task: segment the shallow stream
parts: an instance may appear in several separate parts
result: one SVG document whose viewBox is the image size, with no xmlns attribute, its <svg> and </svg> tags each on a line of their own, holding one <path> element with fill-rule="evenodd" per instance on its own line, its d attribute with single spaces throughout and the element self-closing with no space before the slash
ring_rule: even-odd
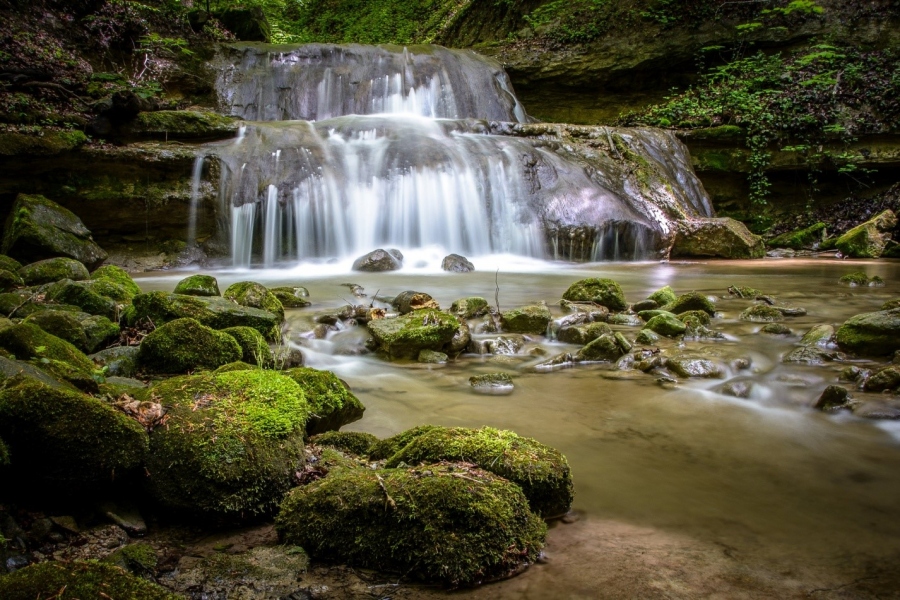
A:
<svg viewBox="0 0 900 600">
<path fill-rule="evenodd" d="M 751 369 L 727 372 L 726 379 L 680 381 L 677 385 L 660 385 L 656 375 L 614 370 L 610 364 L 585 365 L 538 373 L 529 367 L 541 359 L 526 353 L 540 346 L 550 355 L 576 348 L 538 338 L 515 357 L 465 355 L 444 366 L 390 363 L 373 355 L 340 355 L 366 337 L 363 331 L 334 333 L 326 340 L 300 340 L 308 366 L 332 370 L 348 382 L 367 408 L 364 418 L 344 429 L 370 432 L 383 437 L 420 424 L 507 428 L 563 451 L 574 474 L 576 523 L 554 525 L 548 540 L 548 561 L 517 578 L 458 594 L 488 598 L 700 597 L 784 597 L 885 598 L 900 593 L 900 421 L 862 419 L 848 414 L 826 415 L 809 408 L 848 362 L 815 367 L 783 364 L 780 360 L 814 324 L 838 325 L 854 314 L 875 310 L 887 300 L 900 296 L 900 261 L 846 262 L 824 259 L 709 262 L 567 264 L 524 262 L 514 266 L 495 258 L 475 262 L 475 274 L 448 274 L 424 268 L 381 274 L 351 273 L 327 274 L 333 267 L 217 272 L 221 290 L 236 281 L 253 280 L 268 286 L 301 285 L 310 289 L 311 308 L 287 312 L 293 341 L 309 326 L 309 315 L 352 302 L 360 304 L 407 290 L 428 292 L 446 308 L 456 298 L 479 295 L 494 303 L 496 284 L 501 310 L 545 300 L 556 317 L 564 315 L 557 301 L 572 282 L 585 277 L 610 277 L 620 283 L 631 303 L 668 284 L 679 294 L 694 290 L 715 298 L 719 314 L 710 327 L 725 333 L 725 341 L 686 342 L 686 349 L 729 358 L 751 357 Z M 757 333 L 763 324 L 738 321 L 738 314 L 752 302 L 727 296 L 730 285 L 753 286 L 809 313 L 783 321 L 796 335 L 775 337 Z M 514 377 L 515 391 L 507 396 L 476 395 L 468 385 L 470 375 L 504 371 Z M 714 391 L 731 376 L 750 380 L 756 386 L 750 399 L 737 399 Z M 857 270 L 882 277 L 887 285 L 877 288 L 839 286 L 838 277 Z M 172 289 L 185 272 L 137 278 L 143 289 Z M 354 299 L 344 282 L 362 285 L 369 297 Z M 632 340 L 639 327 L 615 326 Z"/>
</svg>

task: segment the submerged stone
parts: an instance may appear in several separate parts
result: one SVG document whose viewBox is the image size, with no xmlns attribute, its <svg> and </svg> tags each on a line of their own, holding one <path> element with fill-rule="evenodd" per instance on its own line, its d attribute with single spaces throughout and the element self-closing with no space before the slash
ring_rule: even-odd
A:
<svg viewBox="0 0 900 600">
<path fill-rule="evenodd" d="M 705 378 L 720 378 L 724 376 L 724 370 L 712 360 L 687 356 L 677 356 L 666 359 L 665 366 L 674 373 L 681 377 L 690 378 L 690 377 Z"/>
<path fill-rule="evenodd" d="M 469 383 L 475 392 L 488 395 L 506 395 L 511 394 L 514 390 L 514 384 L 511 377 L 505 373 L 491 373 L 469 377 Z"/>
</svg>

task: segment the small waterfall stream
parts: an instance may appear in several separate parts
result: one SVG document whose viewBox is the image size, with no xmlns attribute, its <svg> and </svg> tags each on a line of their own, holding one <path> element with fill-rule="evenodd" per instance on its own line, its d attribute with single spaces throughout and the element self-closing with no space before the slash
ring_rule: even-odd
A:
<svg viewBox="0 0 900 600">
<path fill-rule="evenodd" d="M 194 172 L 196 189 L 206 156 L 215 155 L 221 163 L 220 202 L 229 221 L 232 261 L 236 267 L 271 266 L 307 260 L 353 257 L 380 247 L 420 248 L 430 246 L 470 256 L 498 253 L 572 260 L 633 260 L 657 256 L 666 246 L 673 218 L 711 215 L 708 199 L 693 175 L 681 173 L 688 161 L 671 159 L 672 153 L 684 152 L 672 136 L 627 129 L 588 133 L 608 148 L 604 154 L 568 144 L 554 132 L 526 130 L 528 119 L 498 63 L 470 52 L 433 47 L 404 48 L 315 45 L 287 48 L 243 44 L 227 47 L 217 60 L 219 97 L 225 111 L 248 120 L 235 140 L 207 145 Z M 656 185 L 638 179 L 613 142 L 612 134 L 654 174 Z M 192 220 L 189 237 L 193 243 L 196 227 Z"/>
</svg>

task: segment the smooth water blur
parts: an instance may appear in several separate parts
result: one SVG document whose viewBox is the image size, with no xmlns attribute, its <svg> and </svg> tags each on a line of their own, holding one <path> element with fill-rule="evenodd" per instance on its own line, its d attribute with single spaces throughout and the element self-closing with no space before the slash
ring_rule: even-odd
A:
<svg viewBox="0 0 900 600">
<path fill-rule="evenodd" d="M 838 325 L 854 314 L 877 309 L 886 300 L 900 296 L 900 262 L 844 262 L 832 260 L 765 260 L 748 262 L 594 264 L 523 263 L 514 271 L 476 260 L 477 272 L 471 274 L 417 273 L 415 269 L 386 274 L 347 273 L 333 274 L 278 270 L 217 273 L 221 290 L 238 280 L 252 279 L 267 285 L 305 285 L 314 304 L 309 310 L 289 311 L 291 339 L 300 341 L 309 366 L 333 370 L 344 379 L 367 406 L 366 417 L 345 429 L 367 431 L 383 437 L 423 423 L 511 429 L 559 449 L 568 457 L 576 483 L 575 509 L 583 513 L 582 523 L 564 527 L 551 533 L 551 557 L 555 542 L 565 548 L 565 527 L 590 527 L 609 520 L 666 531 L 723 548 L 735 566 L 759 565 L 787 577 L 802 566 L 838 579 L 864 577 L 868 569 L 894 564 L 900 555 L 900 423 L 826 414 L 808 408 L 847 362 L 817 368 L 780 363 L 781 355 L 794 348 L 800 336 L 817 323 Z M 636 371 L 613 371 L 610 365 L 587 365 L 538 374 L 528 367 L 540 359 L 522 353 L 515 358 L 465 355 L 445 366 L 388 363 L 374 356 L 343 356 L 335 353 L 365 337 L 364 331 L 342 331 L 325 340 L 299 340 L 311 314 L 346 304 L 372 302 L 371 295 L 392 296 L 408 288 L 432 294 L 444 308 L 462 296 L 484 296 L 492 305 L 497 287 L 501 310 L 545 300 L 556 316 L 563 316 L 557 302 L 570 283 L 591 276 L 613 277 L 633 303 L 664 285 L 671 285 L 677 294 L 694 290 L 715 298 L 719 314 L 711 326 L 724 332 L 729 339 L 717 342 L 685 342 L 685 350 L 710 347 L 721 358 L 752 357 L 753 368 L 727 375 L 751 380 L 756 386 L 752 399 L 729 398 L 713 390 L 725 380 L 682 382 L 672 390 L 657 384 L 656 377 Z M 737 320 L 750 301 L 727 298 L 726 289 L 731 285 L 753 286 L 809 313 L 784 321 L 796 334 L 783 339 L 757 334 L 761 325 Z M 516 389 L 510 396 L 476 396 L 467 384 L 473 374 L 502 370 L 513 375 Z M 576 597 L 565 582 L 585 577 L 584 572 L 573 573 L 575 559 L 539 567 L 564 587 L 545 597 Z M 882 288 L 842 288 L 839 276 L 857 270 L 881 276 L 888 284 Z M 526 594 L 510 582 L 490 587 L 486 597 L 535 597 L 543 596 L 533 589 Z M 137 279 L 143 289 L 172 289 L 184 273 Z M 533 340 L 522 352 L 541 347 L 551 354 L 574 348 L 544 339 Z M 341 283 L 361 284 L 370 297 L 354 299 Z M 587 545 L 580 552 L 606 553 L 599 545 Z M 624 326 L 613 327 L 632 338 L 638 329 Z"/>
</svg>

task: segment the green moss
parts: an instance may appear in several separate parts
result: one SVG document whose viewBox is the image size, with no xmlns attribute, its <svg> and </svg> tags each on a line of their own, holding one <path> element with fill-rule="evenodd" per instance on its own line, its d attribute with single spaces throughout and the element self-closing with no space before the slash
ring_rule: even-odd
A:
<svg viewBox="0 0 900 600">
<path fill-rule="evenodd" d="M 240 305 L 264 310 L 278 316 L 280 321 L 284 321 L 284 309 L 278 298 L 262 285 L 254 282 L 240 282 L 229 286 L 223 294 L 224 298 L 231 300 Z"/>
<path fill-rule="evenodd" d="M 47 310 L 40 310 L 28 316 L 23 322 L 28 324 L 32 324 L 53 335 L 68 342 L 80 350 L 87 351 L 87 336 L 75 313 L 65 311 Z"/>
<path fill-rule="evenodd" d="M 4 269 L 0 269 L 0 291 L 5 292 L 13 290 L 24 286 L 25 284 L 21 277 L 14 272 L 11 272 Z"/>
<path fill-rule="evenodd" d="M 624 293 L 618 283 L 610 279 L 594 278 L 589 278 L 577 282 L 571 285 L 563 295 L 563 299 L 570 301 L 593 302 L 600 305 L 605 306 L 611 310 L 622 311 L 628 308 Z"/>
<path fill-rule="evenodd" d="M 301 308 L 309 306 L 311 303 L 303 298 L 308 297 L 308 291 L 302 287 L 277 287 L 269 290 L 281 303 L 284 308 Z"/>
<path fill-rule="evenodd" d="M 100 294 L 91 287 L 94 282 L 76 282 L 68 279 L 64 279 L 48 285 L 44 289 L 45 300 L 61 304 L 66 304 L 79 307 L 82 311 L 90 314 L 103 316 L 111 320 L 118 320 L 118 308 L 115 301 Z"/>
<path fill-rule="evenodd" d="M 896 299 L 885 302 L 879 309 L 882 311 L 890 310 L 896 308 L 900 308 L 900 299 Z"/>
<path fill-rule="evenodd" d="M 692 310 L 678 314 L 678 319 L 687 324 L 692 323 L 703 325 L 710 325 L 711 319 L 709 313 L 701 310 Z"/>
<path fill-rule="evenodd" d="M 322 371 L 305 367 L 298 367 L 282 373 L 297 382 L 303 390 L 310 407 L 311 414 L 307 426 L 308 434 L 313 435 L 331 430 L 337 430 L 342 426 L 362 418 L 365 408 L 359 400 L 339 378 L 330 371 Z"/>
<path fill-rule="evenodd" d="M 242 326 L 223 329 L 221 332 L 232 336 L 241 348 L 242 352 L 241 361 L 252 365 L 256 365 L 267 368 L 273 365 L 272 353 L 266 340 L 258 331 L 250 327 Z"/>
<path fill-rule="evenodd" d="M 896 216 L 888 210 L 870 220 L 855 227 L 843 234 L 835 241 L 835 245 L 844 255 L 854 258 L 879 258 L 882 254 L 890 237 L 883 234 L 887 231 L 891 231 L 897 224 Z"/>
<path fill-rule="evenodd" d="M 29 264 L 20 268 L 18 273 L 27 285 L 39 285 L 54 282 L 65 279 L 80 281 L 88 279 L 89 275 L 87 268 L 80 262 L 70 258 L 58 257 L 44 260 Z"/>
<path fill-rule="evenodd" d="M 203 296 L 205 297 L 221 295 L 219 290 L 218 283 L 215 277 L 201 274 L 192 275 L 179 281 L 174 290 L 174 294 L 180 294 L 194 296 Z"/>
<path fill-rule="evenodd" d="M 64 131 L 47 128 L 41 128 L 40 135 L 13 131 L 0 131 L 0 156 L 51 156 L 74 150 L 88 142 L 87 136 L 81 131 Z"/>
<path fill-rule="evenodd" d="M 480 297 L 469 297 L 459 299 L 453 302 L 450 309 L 450 313 L 455 315 L 461 319 L 470 319 L 485 315 L 490 311 L 489 306 L 486 300 Z"/>
<path fill-rule="evenodd" d="M 465 461 L 505 478 L 520 486 L 535 513 L 548 517 L 560 515 L 569 510 L 574 494 L 570 469 L 564 456 L 556 450 L 540 443 L 533 439 L 521 437 L 513 432 L 486 427 L 478 429 L 440 427 L 421 433 L 387 460 L 386 467 L 392 468 L 404 463 L 410 465 L 431 464 L 443 461 Z"/>
<path fill-rule="evenodd" d="M 557 338 L 560 342 L 581 345 L 587 344 L 604 334 L 612 333 L 611 328 L 605 323 L 599 322 L 595 322 L 584 325 L 562 327 L 557 334 Z"/>
<path fill-rule="evenodd" d="M 373 460 L 383 460 L 389 458 L 408 445 L 411 441 L 424 434 L 432 430 L 437 429 L 437 427 L 432 425 L 421 425 L 374 443 L 369 452 L 369 457 Z"/>
<path fill-rule="evenodd" d="M 847 320 L 835 333 L 835 340 L 842 350 L 862 355 L 870 355 L 875 356 L 890 355 L 900 349 L 900 307 L 891 309 L 856 315 Z"/>
<path fill-rule="evenodd" d="M 276 315 L 259 309 L 241 306 L 221 297 L 202 297 L 173 294 L 158 291 L 137 295 L 132 302 L 135 310 L 126 312 L 126 322 L 130 325 L 143 318 L 149 318 L 158 326 L 172 320 L 182 318 L 192 318 L 213 329 L 223 329 L 236 326 L 248 326 L 254 328 L 270 340 L 274 338 L 278 332 L 277 326 L 281 322 Z"/>
<path fill-rule="evenodd" d="M 117 550 L 103 559 L 102 562 L 113 565 L 139 576 L 154 575 L 158 564 L 158 559 L 156 551 L 151 545 L 145 542 L 137 542 L 125 546 Z"/>
<path fill-rule="evenodd" d="M 649 346 L 656 345 L 659 341 L 660 337 L 652 331 L 646 329 L 642 329 L 636 337 L 635 342 L 640 345 Z"/>
<path fill-rule="evenodd" d="M 662 306 L 660 309 L 676 314 L 697 310 L 705 312 L 711 316 L 715 316 L 715 308 L 708 298 L 702 294 L 695 292 L 691 292 L 680 296 L 673 302 Z"/>
<path fill-rule="evenodd" d="M 763 295 L 763 292 L 755 288 L 743 286 L 730 286 L 727 291 L 730 295 L 745 299 L 754 299 L 758 296 Z"/>
<path fill-rule="evenodd" d="M 15 468 L 18 475 L 31 485 L 46 486 L 59 491 L 93 491 L 94 486 L 123 479 L 130 471 L 139 467 L 146 455 L 148 446 L 147 434 L 138 423 L 98 400 L 74 391 L 50 387 L 32 380 L 15 378 L 7 381 L 0 394 L 0 434 L 16 456 Z"/>
<path fill-rule="evenodd" d="M 103 280 L 107 280 L 124 288 L 131 297 L 141 293 L 141 289 L 126 271 L 120 267 L 112 265 L 106 265 L 97 269 L 91 273 L 91 279 L 96 281 Z"/>
<path fill-rule="evenodd" d="M 656 302 L 660 306 L 664 306 L 671 303 L 674 303 L 678 298 L 670 286 L 665 286 L 652 294 L 647 298 Z"/>
<path fill-rule="evenodd" d="M 775 322 L 782 321 L 784 318 L 782 313 L 773 307 L 765 304 L 756 304 L 742 311 L 739 317 L 742 320 L 757 322 Z"/>
<path fill-rule="evenodd" d="M 257 369 L 258 367 L 254 365 L 249 364 L 242 361 L 236 361 L 224 365 L 216 369 L 213 373 L 217 374 L 230 372 L 237 371 L 241 371 Z"/>
<path fill-rule="evenodd" d="M 328 431 L 310 438 L 310 442 L 319 446 L 331 447 L 341 451 L 362 457 L 367 456 L 374 445 L 379 442 L 378 438 L 371 434 L 362 432 L 352 432 Z"/>
<path fill-rule="evenodd" d="M 0 269 L 6 270 L 15 273 L 23 266 L 20 262 L 8 256 L 0 254 Z"/>
<path fill-rule="evenodd" d="M 780 247 L 789 248 L 797 250 L 814 247 L 822 241 L 826 234 L 826 223 L 819 222 L 809 227 L 802 229 L 789 232 L 772 238 L 767 244 L 771 247 Z"/>
<path fill-rule="evenodd" d="M 92 353 L 104 348 L 111 343 L 116 341 L 120 336 L 121 331 L 118 325 L 105 317 L 94 315 L 81 320 L 81 325 L 84 331 L 86 338 L 86 345 L 85 352 Z"/>
<path fill-rule="evenodd" d="M 127 288 L 109 279 L 98 279 L 85 282 L 89 289 L 99 295 L 114 301 L 114 302 L 122 304 L 130 303 L 135 295 Z"/>
<path fill-rule="evenodd" d="M 0 330 L 0 346 L 21 360 L 35 359 L 39 360 L 45 358 L 64 362 L 81 371 L 91 373 L 93 369 L 93 362 L 72 344 L 46 332 L 36 325 L 28 323 L 21 323 Z"/>
<path fill-rule="evenodd" d="M 644 327 L 658 334 L 668 337 L 676 337 L 685 333 L 687 326 L 673 314 L 669 313 L 662 313 L 651 318 Z"/>
<path fill-rule="evenodd" d="M 303 391 L 293 380 L 277 372 L 255 369 L 242 371 L 181 377 L 166 380 L 143 394 L 141 398 L 154 398 L 168 407 L 169 419 L 165 428 L 155 428 L 150 437 L 150 455 L 147 461 L 150 490 L 155 499 L 166 507 L 183 512 L 227 518 L 250 517 L 271 512 L 293 483 L 294 474 L 304 464 L 304 436 L 309 410 Z"/>
<path fill-rule="evenodd" d="M 324 478 L 292 491 L 285 499 L 275 525 L 286 541 L 303 546 L 312 557 L 403 574 L 414 578 L 456 585 L 472 584 L 508 575 L 538 557 L 546 532 L 546 525 L 529 510 L 527 501 L 518 486 L 487 472 L 453 464 L 414 469 L 337 469 Z"/>
<path fill-rule="evenodd" d="M 623 355 L 623 351 L 618 342 L 613 334 L 603 334 L 580 349 L 575 356 L 575 360 L 581 362 L 593 362 L 614 361 Z"/>
<path fill-rule="evenodd" d="M 839 279 L 839 283 L 849 286 L 866 286 L 870 280 L 865 272 L 854 272 L 843 276 Z"/>
<path fill-rule="evenodd" d="M 118 600 L 123 599 L 158 600 L 179 600 L 179 596 L 171 593 L 163 587 L 130 574 L 115 566 L 91 561 L 76 561 L 71 563 L 61 562 L 46 562 L 35 564 L 0 578 L 0 596 L 6 600 L 33 600 L 37 599 L 58 600 L 80 600 L 106 598 Z"/>
<path fill-rule="evenodd" d="M 171 139 L 210 139 L 230 137 L 237 131 L 241 121 L 234 118 L 207 111 L 177 110 L 160 110 L 162 111 L 141 112 L 131 126 L 131 133 L 147 137 L 151 137 Z"/>
<path fill-rule="evenodd" d="M 424 349 L 439 351 L 449 344 L 460 327 L 459 321 L 450 314 L 431 309 L 422 309 L 397 318 L 373 320 L 368 323 L 368 328 L 380 350 L 385 353 L 392 359 L 416 359 L 420 351 Z"/>
<path fill-rule="evenodd" d="M 501 329 L 506 332 L 513 333 L 533 334 L 542 335 L 546 333 L 548 325 L 552 319 L 552 315 L 547 307 L 542 305 L 533 305 L 505 311 L 501 315 Z"/>
<path fill-rule="evenodd" d="M 217 331 L 203 325 L 194 319 L 184 318 L 168 322 L 147 335 L 141 342 L 139 358 L 140 364 L 150 372 L 163 373 L 183 373 L 197 369 L 212 369 L 240 359 L 243 353 L 236 339 L 227 333 Z"/>
</svg>

